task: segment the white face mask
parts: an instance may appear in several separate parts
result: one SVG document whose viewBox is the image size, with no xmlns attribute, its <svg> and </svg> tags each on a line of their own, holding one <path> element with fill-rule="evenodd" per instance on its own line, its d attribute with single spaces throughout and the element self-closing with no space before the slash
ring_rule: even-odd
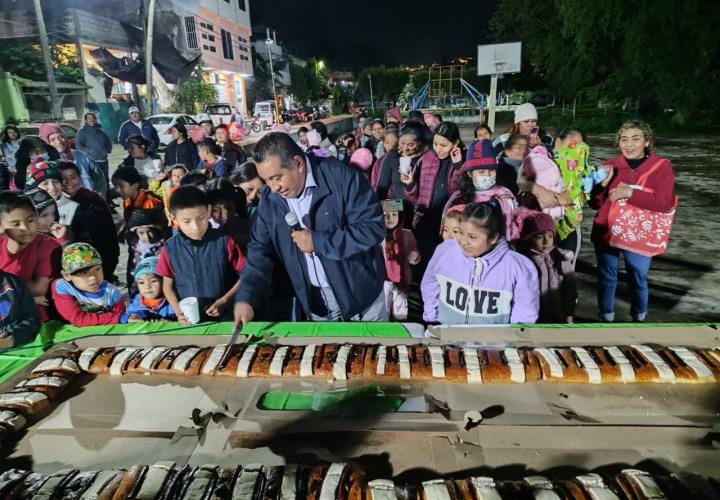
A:
<svg viewBox="0 0 720 500">
<path fill-rule="evenodd" d="M 496 184 L 496 174 L 493 174 L 489 176 L 477 176 L 473 177 L 473 184 L 477 192 L 488 190 Z"/>
</svg>

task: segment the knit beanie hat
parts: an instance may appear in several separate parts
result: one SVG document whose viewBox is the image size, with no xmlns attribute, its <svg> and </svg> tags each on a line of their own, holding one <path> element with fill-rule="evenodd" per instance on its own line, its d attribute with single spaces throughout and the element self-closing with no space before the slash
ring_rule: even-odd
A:
<svg viewBox="0 0 720 500">
<path fill-rule="evenodd" d="M 513 213 L 514 223 L 519 227 L 519 240 L 526 241 L 543 232 L 549 231 L 555 234 L 556 230 L 555 222 L 551 216 L 543 212 L 532 210 L 520 210 Z"/>
<path fill-rule="evenodd" d="M 368 170 L 373 163 L 374 157 L 372 153 L 369 149 L 365 148 L 358 148 L 352 155 L 350 160 L 350 164 L 364 171 Z"/>
<path fill-rule="evenodd" d="M 142 227 L 160 227 L 161 225 L 159 217 L 159 212 L 156 210 L 139 208 L 135 208 L 132 212 L 127 223 L 129 229 L 132 231 Z"/>
<path fill-rule="evenodd" d="M 29 165 L 26 172 L 26 178 L 25 189 L 27 190 L 35 188 L 46 179 L 53 179 L 62 182 L 62 178 L 58 166 L 58 162 L 42 160 Z"/>
<path fill-rule="evenodd" d="M 515 111 L 514 123 L 518 123 L 523 121 L 532 119 L 537 120 L 538 116 L 537 111 L 535 107 L 532 103 L 525 103 L 518 106 Z"/>
<path fill-rule="evenodd" d="M 92 246 L 86 243 L 73 243 L 64 248 L 62 255 L 62 271 L 68 274 L 72 274 L 79 271 L 93 266 L 102 264 L 102 259 L 98 251 Z"/>
<path fill-rule="evenodd" d="M 40 127 L 38 133 L 41 139 L 46 142 L 49 142 L 50 135 L 57 134 L 61 134 L 66 137 L 67 136 L 60 126 L 56 123 L 43 123 Z"/>
<path fill-rule="evenodd" d="M 402 118 L 401 113 L 399 109 L 395 107 L 388 109 L 385 114 L 385 120 L 387 124 L 387 118 L 389 117 L 393 118 L 400 124 L 402 124 Z"/>
<path fill-rule="evenodd" d="M 147 257 L 141 260 L 136 266 L 133 273 L 133 277 L 136 283 L 142 274 L 156 274 L 156 270 L 159 258 L 153 255 L 152 257 Z"/>
<path fill-rule="evenodd" d="M 485 169 L 490 170 L 497 170 L 498 166 L 494 149 L 491 141 L 487 139 L 483 139 L 482 141 L 475 141 L 468 147 L 466 155 L 466 160 L 463 166 L 463 171 L 468 172 Z"/>
<path fill-rule="evenodd" d="M 310 130 L 306 135 L 306 139 L 308 143 L 309 146 L 319 146 L 322 141 L 322 137 L 320 133 L 315 130 Z"/>
<path fill-rule="evenodd" d="M 400 199 L 389 199 L 381 201 L 381 205 L 383 212 L 403 212 L 403 201 Z"/>
</svg>

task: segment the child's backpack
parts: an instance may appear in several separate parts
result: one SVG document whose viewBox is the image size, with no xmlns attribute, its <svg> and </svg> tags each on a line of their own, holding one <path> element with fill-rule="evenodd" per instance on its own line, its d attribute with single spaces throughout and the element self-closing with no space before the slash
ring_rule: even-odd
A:
<svg viewBox="0 0 720 500">
<path fill-rule="evenodd" d="M 556 154 L 555 161 L 559 168 L 567 194 L 573 203 L 565 208 L 563 217 L 556 221 L 559 240 L 563 239 L 576 230 L 582 221 L 582 211 L 588 197 L 583 188 L 583 178 L 591 174 L 592 168 L 588 165 L 589 147 L 586 143 L 573 141 L 559 149 Z"/>
</svg>

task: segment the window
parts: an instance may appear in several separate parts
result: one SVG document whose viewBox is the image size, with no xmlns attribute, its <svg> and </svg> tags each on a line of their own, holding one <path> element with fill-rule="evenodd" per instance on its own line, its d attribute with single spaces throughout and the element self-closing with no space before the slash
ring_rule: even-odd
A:
<svg viewBox="0 0 720 500">
<path fill-rule="evenodd" d="M 208 50 L 210 52 L 214 53 L 216 52 L 216 48 L 213 46 L 203 45 L 203 49 Z"/>
<path fill-rule="evenodd" d="M 204 22 L 200 22 L 200 26 L 205 29 L 212 32 L 214 29 L 213 25 Z"/>
<path fill-rule="evenodd" d="M 238 5 L 241 10 L 245 11 L 246 9 L 246 5 L 245 0 L 238 0 Z"/>
<path fill-rule="evenodd" d="M 210 42 L 215 42 L 215 36 L 213 35 L 209 35 L 205 33 L 202 33 L 202 38 L 209 41 Z"/>
<path fill-rule="evenodd" d="M 185 23 L 187 46 L 190 49 L 199 49 L 196 28 L 195 20 L 194 16 L 188 16 L 184 18 Z"/>
<path fill-rule="evenodd" d="M 223 56 L 225 59 L 234 60 L 233 45 L 232 37 L 230 33 L 222 29 L 221 30 L 221 35 L 223 52 Z"/>
</svg>

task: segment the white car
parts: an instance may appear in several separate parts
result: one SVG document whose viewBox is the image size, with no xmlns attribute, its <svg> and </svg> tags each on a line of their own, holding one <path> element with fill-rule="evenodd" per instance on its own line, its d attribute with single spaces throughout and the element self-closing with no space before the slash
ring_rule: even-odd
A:
<svg viewBox="0 0 720 500">
<path fill-rule="evenodd" d="M 202 131 L 196 120 L 191 116 L 183 114 L 158 114 L 149 117 L 148 121 L 153 125 L 157 132 L 160 140 L 161 148 L 165 148 L 173 140 L 171 130 L 177 122 L 186 126 L 189 138 L 195 140 L 195 138 L 202 135 Z"/>
</svg>

